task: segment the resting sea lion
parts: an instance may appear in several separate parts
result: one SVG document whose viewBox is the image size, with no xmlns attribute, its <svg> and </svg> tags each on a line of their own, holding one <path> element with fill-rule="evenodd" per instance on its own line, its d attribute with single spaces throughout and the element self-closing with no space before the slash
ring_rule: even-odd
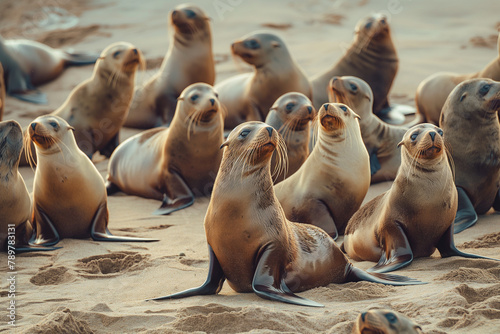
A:
<svg viewBox="0 0 500 334">
<path fill-rule="evenodd" d="M 356 320 L 351 334 L 367 334 L 371 333 L 384 334 L 422 334 L 422 328 L 412 320 L 398 312 L 386 309 L 372 309 L 368 311 L 361 313 Z"/>
</svg>

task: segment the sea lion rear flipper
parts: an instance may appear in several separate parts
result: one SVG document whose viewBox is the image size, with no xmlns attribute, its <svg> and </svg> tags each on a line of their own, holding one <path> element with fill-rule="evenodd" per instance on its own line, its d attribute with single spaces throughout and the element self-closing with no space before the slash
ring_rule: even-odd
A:
<svg viewBox="0 0 500 334">
<path fill-rule="evenodd" d="M 29 241 L 34 232 L 31 225 L 29 221 L 16 226 L 16 232 L 15 230 L 16 239 L 16 243 L 15 250 L 16 254 L 38 251 L 50 251 L 62 248 L 63 247 L 46 247 L 34 245 L 29 245 Z M 6 250 L 13 249 L 8 246 Z"/>
<path fill-rule="evenodd" d="M 48 104 L 47 98 L 45 94 L 35 89 L 35 88 L 31 83 L 29 76 L 16 66 L 15 68 L 10 68 L 6 81 L 7 93 L 11 96 L 27 102 L 38 104 Z"/>
<path fill-rule="evenodd" d="M 28 91 L 21 93 L 14 93 L 8 94 L 11 96 L 20 100 L 36 104 L 47 104 L 48 102 L 46 94 L 41 92 L 37 90 L 31 90 L 33 91 Z"/>
<path fill-rule="evenodd" d="M 375 148 L 370 154 L 370 169 L 372 177 L 377 171 L 378 171 L 381 169 L 381 165 L 376 153 L 376 152 Z"/>
<path fill-rule="evenodd" d="M 204 295 L 209 295 L 218 294 L 222 288 L 223 284 L 225 280 L 225 276 L 221 266 L 214 252 L 210 245 L 208 245 L 209 253 L 209 270 L 207 278 L 205 282 L 202 286 L 196 288 L 188 289 L 184 291 L 170 295 L 146 300 L 146 301 L 153 300 L 175 299 L 187 297 L 191 296 Z"/>
<path fill-rule="evenodd" d="M 393 108 L 389 106 L 389 107 L 383 109 L 379 111 L 376 115 L 383 121 L 389 124 L 396 125 L 400 125 L 404 123 L 405 121 L 405 114 L 395 108 Z"/>
<path fill-rule="evenodd" d="M 382 231 L 380 232 L 381 244 L 383 248 L 381 257 L 378 263 L 373 267 L 366 270 L 369 272 L 383 273 L 392 271 L 409 265 L 413 259 L 413 254 L 409 243 L 405 233 L 397 221 L 391 224 L 386 224 Z"/>
<path fill-rule="evenodd" d="M 458 198 L 458 206 L 456 216 L 454 222 L 454 234 L 459 233 L 475 224 L 478 218 L 472 203 L 463 188 L 457 186 Z"/>
<path fill-rule="evenodd" d="M 50 246 L 54 245 L 58 243 L 60 239 L 59 235 L 56 229 L 50 219 L 40 206 L 35 203 L 33 213 L 32 221 L 32 225 L 35 227 L 35 231 L 33 233 L 29 242 L 29 246 L 40 246 L 38 245 Z"/>
<path fill-rule="evenodd" d="M 194 196 L 189 188 L 182 178 L 176 173 L 168 173 L 165 183 L 167 188 L 167 192 L 164 196 L 161 207 L 153 212 L 154 215 L 166 215 L 190 206 L 194 203 Z"/>
<path fill-rule="evenodd" d="M 491 260 L 500 261 L 500 260 L 481 256 L 462 252 L 455 247 L 454 240 L 453 225 L 451 225 L 442 236 L 437 245 L 437 248 L 443 258 L 448 257 L 454 256 L 458 256 L 468 258 L 478 258 Z"/>
<path fill-rule="evenodd" d="M 65 58 L 68 65 L 76 66 L 80 66 L 94 64 L 100 56 L 99 54 L 85 53 L 77 53 L 65 52 Z"/>
<path fill-rule="evenodd" d="M 346 282 L 352 282 L 365 281 L 383 284 L 388 285 L 400 286 L 409 285 L 416 285 L 427 284 L 427 282 L 423 282 L 409 277 L 399 275 L 380 273 L 373 272 L 371 273 L 366 272 L 361 269 L 355 267 L 350 264 L 350 267 L 346 276 Z"/>
<path fill-rule="evenodd" d="M 281 272 L 275 272 L 277 271 L 281 271 L 279 263 L 276 263 L 276 252 L 273 254 L 274 247 L 271 245 L 267 245 L 259 257 L 252 283 L 253 291 L 260 297 L 265 299 L 274 300 L 287 303 L 305 306 L 318 307 L 325 307 L 323 305 L 302 297 L 295 295 L 286 285 Z"/>
<path fill-rule="evenodd" d="M 117 242 L 154 242 L 160 240 L 154 239 L 130 237 L 115 236 L 110 233 L 107 227 L 108 221 L 108 216 L 107 203 L 103 202 L 99 207 L 93 219 L 90 232 L 92 239 L 96 241 Z"/>
</svg>

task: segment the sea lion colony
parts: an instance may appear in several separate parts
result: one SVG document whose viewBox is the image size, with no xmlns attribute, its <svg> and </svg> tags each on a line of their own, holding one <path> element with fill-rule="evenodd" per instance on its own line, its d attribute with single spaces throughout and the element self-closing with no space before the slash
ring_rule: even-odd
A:
<svg viewBox="0 0 500 334">
<path fill-rule="evenodd" d="M 157 241 L 152 239 L 113 236 L 108 229 L 107 196 L 119 191 L 163 201 L 156 214 L 165 215 L 187 207 L 199 196 L 212 196 L 205 222 L 211 269 L 203 286 L 165 297 L 176 298 L 219 292 L 225 279 L 238 292 L 253 291 L 263 298 L 307 306 L 321 306 L 293 293 L 334 282 L 365 280 L 393 285 L 422 284 L 404 276 L 381 274 L 410 264 L 414 256 L 430 256 L 437 248 L 443 256 L 480 257 L 458 251 L 453 242 L 454 223 L 462 230 L 475 224 L 478 214 L 500 209 L 500 130 L 498 114 L 500 107 L 500 82 L 479 78 L 457 83 L 447 98 L 439 121 L 442 129 L 430 124 L 394 128 L 375 117 L 390 107 L 387 97 L 399 64 L 386 17 L 376 14 L 360 19 L 352 46 L 332 71 L 307 79 L 282 38 L 268 32 L 255 31 L 230 44 L 232 53 L 254 67 L 254 72 L 233 77 L 216 85 L 210 21 L 201 8 L 182 4 L 169 12 L 170 48 L 157 75 L 144 86 L 133 88 L 134 73 L 143 60 L 139 49 L 126 43 L 109 46 L 100 57 L 60 55 L 69 64 L 85 64 L 97 60 L 93 77 L 70 94 L 71 110 L 65 105 L 49 115 L 34 120 L 24 132 L 24 148 L 27 160 L 37 166 L 32 203 L 28 199 L 26 188 L 18 170 L 22 144 L 19 125 L 11 119 L 0 123 L 0 186 L 10 191 L 0 193 L 0 211 L 12 219 L 2 222 L 0 244 L 8 251 L 7 225 L 15 224 L 18 251 L 56 251 L 59 238 L 92 238 L 97 241 Z M 0 122 L 5 105 L 5 93 L 38 104 L 44 96 L 33 86 L 43 81 L 24 69 L 40 64 L 25 65 L 30 59 L 15 57 L 13 45 L 43 47 L 23 41 L 11 42 L 0 39 L 0 60 L 3 66 L 0 100 Z M 372 178 L 371 183 L 397 179 L 389 192 L 360 207 Z M 90 160 L 96 150 L 110 158 L 106 186 Z M 119 144 L 119 130 L 122 125 L 149 129 Z M 108 113 L 89 114 L 87 104 L 93 98 L 108 103 Z M 352 266 L 347 258 L 379 262 L 368 274 Z M 375 173 L 385 166 L 379 143 L 389 144 L 391 160 L 389 173 Z M 349 71 L 349 62 L 371 69 L 364 82 L 357 71 Z M 390 52 L 377 58 L 377 44 L 391 45 Z M 488 130 L 474 132 L 463 130 L 484 123 Z M 333 239 L 346 232 L 347 236 L 339 249 Z M 369 87 L 374 77 L 383 79 L 384 86 Z M 419 213 L 426 212 L 426 224 L 419 226 Z M 424 230 L 432 230 L 433 240 L 421 236 Z M 240 249 L 248 232 L 248 252 Z M 73 215 L 73 225 L 64 224 L 65 216 Z M 473 150 L 466 143 L 474 141 L 479 148 Z M 16 210 L 8 210 L 17 195 Z M 436 182 L 420 182 L 426 178 L 436 177 Z M 432 222 L 442 213 L 439 227 Z M 225 141 L 223 129 L 232 130 Z M 482 176 L 481 183 L 473 182 L 477 174 Z M 15 52 L 28 52 L 20 46 Z M 364 51 L 371 57 L 358 57 Z M 290 169 L 288 157 L 294 158 Z M 104 97 L 92 96 L 104 92 Z"/>
</svg>

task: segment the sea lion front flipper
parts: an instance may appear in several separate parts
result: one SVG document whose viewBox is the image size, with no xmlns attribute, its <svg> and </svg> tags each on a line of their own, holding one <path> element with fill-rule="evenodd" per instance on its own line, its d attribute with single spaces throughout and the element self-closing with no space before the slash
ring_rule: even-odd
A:
<svg viewBox="0 0 500 334">
<path fill-rule="evenodd" d="M 209 295 L 218 294 L 222 288 L 223 284 L 225 280 L 225 276 L 221 266 L 214 252 L 210 245 L 208 245 L 209 253 L 209 270 L 207 278 L 205 282 L 202 286 L 195 288 L 188 289 L 181 292 L 170 295 L 146 300 L 146 301 L 153 300 L 175 299 L 187 297 L 191 296 L 204 295 Z"/>
<path fill-rule="evenodd" d="M 106 145 L 105 147 L 99 150 L 101 154 L 108 158 L 110 158 L 110 157 L 113 152 L 118 146 L 120 144 L 119 139 L 119 132 L 117 132 L 117 134 L 112 138 L 110 140 Z"/>
<path fill-rule="evenodd" d="M 265 299 L 274 300 L 287 303 L 305 306 L 318 307 L 324 307 L 324 305 L 296 295 L 286 286 L 282 273 L 276 271 L 282 271 L 280 263 L 276 263 L 276 251 L 273 255 L 274 246 L 268 244 L 261 253 L 257 264 L 252 283 L 253 291 L 260 297 Z"/>
<path fill-rule="evenodd" d="M 371 273 L 366 272 L 363 270 L 355 267 L 350 263 L 346 276 L 346 282 L 352 282 L 365 281 L 383 284 L 388 285 L 398 286 L 411 285 L 416 285 L 427 284 L 427 282 L 423 282 L 406 276 L 373 272 Z"/>
<path fill-rule="evenodd" d="M 389 124 L 396 125 L 400 125 L 404 123 L 405 121 L 405 116 L 401 111 L 397 110 L 397 108 L 388 107 L 379 111 L 377 115 L 381 120 Z"/>
<path fill-rule="evenodd" d="M 29 244 L 30 239 L 34 232 L 31 225 L 29 221 L 16 226 L 15 232 L 16 238 L 16 243 L 15 250 L 16 254 L 38 251 L 50 251 L 62 248 L 63 247 L 46 247 L 34 245 Z M 13 248 L 7 245 L 6 251 Z"/>
<path fill-rule="evenodd" d="M 396 221 L 391 224 L 386 224 L 380 234 L 382 248 L 382 254 L 378 263 L 373 267 L 366 270 L 369 272 L 381 273 L 388 272 L 407 266 L 413 261 L 413 254 L 407 238 L 399 223 Z"/>
<path fill-rule="evenodd" d="M 7 93 L 11 96 L 24 101 L 37 104 L 47 104 L 48 102 L 46 94 L 43 93 L 36 89 L 31 83 L 29 76 L 26 74 L 16 65 L 14 68 L 10 68 L 6 81 Z"/>
<path fill-rule="evenodd" d="M 68 65 L 77 66 L 81 66 L 93 64 L 98 60 L 100 56 L 99 54 L 85 53 L 75 53 L 67 51 L 66 53 L 65 51 L 65 59 Z"/>
<path fill-rule="evenodd" d="M 176 173 L 172 173 L 168 172 L 165 182 L 166 188 L 167 186 L 167 191 L 164 195 L 161 207 L 153 212 L 154 215 L 166 215 L 190 206 L 193 204 L 195 199 L 193 194 L 190 189 L 182 178 Z"/>
<path fill-rule="evenodd" d="M 478 218 L 474 208 L 468 196 L 463 188 L 457 186 L 458 200 L 458 206 L 456 216 L 454 222 L 454 234 L 459 233 L 475 224 Z"/>
<path fill-rule="evenodd" d="M 35 246 L 39 245 L 50 246 L 57 244 L 60 240 L 60 237 L 56 229 L 50 219 L 40 206 L 35 203 L 34 206 L 32 221 L 32 225 L 35 229 L 29 242 L 29 246 Z"/>
<path fill-rule="evenodd" d="M 99 207 L 92 221 L 91 229 L 90 233 L 93 240 L 97 241 L 116 242 L 154 242 L 160 240 L 154 239 L 130 237 L 115 236 L 110 233 L 107 227 L 108 221 L 108 214 L 107 203 L 104 201 Z"/>
<path fill-rule="evenodd" d="M 478 258 L 491 260 L 500 261 L 500 260 L 481 256 L 462 252 L 456 248 L 454 241 L 453 225 L 451 225 L 446 231 L 441 238 L 436 246 L 442 257 L 442 258 L 454 256 L 458 256 L 468 258 Z"/>
<path fill-rule="evenodd" d="M 381 165 L 376 153 L 376 149 L 374 149 L 370 154 L 370 167 L 371 175 L 373 176 L 375 173 L 381 169 Z"/>
</svg>

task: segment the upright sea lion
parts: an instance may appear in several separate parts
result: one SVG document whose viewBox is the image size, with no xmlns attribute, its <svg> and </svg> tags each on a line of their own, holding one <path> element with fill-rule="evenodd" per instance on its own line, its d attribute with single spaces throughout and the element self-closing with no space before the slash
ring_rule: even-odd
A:
<svg viewBox="0 0 500 334">
<path fill-rule="evenodd" d="M 465 74 L 460 74 L 449 72 L 441 72 L 433 74 L 421 82 L 418 87 L 415 98 L 418 110 L 417 116 L 414 123 L 427 121 L 428 123 L 439 124 L 440 115 L 443 107 L 449 95 L 458 84 L 464 81 L 476 78 L 489 78 L 496 81 L 500 81 L 500 32 L 498 39 L 498 56 L 487 65 L 480 72 Z"/>
<path fill-rule="evenodd" d="M 0 35 L 0 62 L 3 66 L 6 85 L 7 93 L 12 96 L 28 102 L 37 103 L 47 103 L 46 95 L 36 90 L 35 86 L 37 86 L 53 80 L 59 76 L 67 66 L 94 64 L 98 58 L 98 54 L 84 53 L 70 53 L 60 50 L 52 48 L 44 44 L 33 41 L 21 39 L 19 40 L 4 40 Z"/>
<path fill-rule="evenodd" d="M 323 104 L 328 102 L 328 84 L 332 77 L 337 76 L 356 76 L 366 81 L 372 89 L 374 94 L 373 111 L 377 116 L 381 116 L 383 109 L 389 108 L 388 95 L 394 79 L 398 70 L 398 58 L 396 50 L 391 37 L 391 33 L 387 17 L 382 14 L 372 14 L 360 20 L 356 26 L 354 39 L 351 45 L 338 62 L 330 69 L 324 73 L 317 75 L 311 79 L 313 91 L 313 104 L 318 109 Z M 402 123 L 404 120 L 404 116 L 398 113 L 392 112 L 388 112 L 384 118 L 393 123 Z"/>
<path fill-rule="evenodd" d="M 101 176 L 92 162 L 78 147 L 73 132 L 73 128 L 62 118 L 52 115 L 37 117 L 28 127 L 29 137 L 25 140 L 34 142 L 37 150 L 37 165 L 34 182 L 32 223 L 36 232 L 31 242 L 35 244 L 48 245 L 53 245 L 63 238 L 85 238 L 90 237 L 97 241 L 158 241 L 151 239 L 113 236 L 108 229 L 108 221 L 107 198 L 105 186 Z"/>
<path fill-rule="evenodd" d="M 170 44 L 160 69 L 144 86 L 137 88 L 125 126 L 137 128 L 150 128 L 163 125 L 172 121 L 176 107 L 177 99 L 185 88 L 193 83 L 202 82 L 213 85 L 215 80 L 215 67 L 213 58 L 211 29 L 209 19 L 199 7 L 193 5 L 181 4 L 171 11 L 169 15 Z"/>
<path fill-rule="evenodd" d="M 400 144 L 401 146 L 402 163 L 394 182 L 389 190 L 370 201 L 352 216 L 347 226 L 342 247 L 350 258 L 360 261 L 379 261 L 368 271 L 379 272 L 388 272 L 409 265 L 415 257 L 426 257 L 432 255 L 437 247 L 442 257 L 459 256 L 474 258 L 484 258 L 480 256 L 464 253 L 456 249 L 453 238 L 453 223 L 458 203 L 458 198 L 453 175 L 443 137 L 443 131 L 432 124 L 420 124 L 408 130 Z"/>
<path fill-rule="evenodd" d="M 459 195 L 458 210 L 455 220 L 455 234 L 473 225 L 477 220 L 477 214 L 484 214 L 493 207 L 496 211 L 500 211 L 500 128 L 498 112 L 500 108 L 500 82 L 487 79 L 472 79 L 461 83 L 451 92 L 443 107 L 440 120 L 440 125 L 445 133 L 447 141 L 451 147 L 451 155 L 455 165 L 456 177 L 455 181 Z"/>
<path fill-rule="evenodd" d="M 3 68 L 1 62 L 0 64 L 0 121 L 2 121 L 5 107 L 5 101 L 6 91 L 4 79 L 4 73 Z"/>
<path fill-rule="evenodd" d="M 385 334 L 422 334 L 422 328 L 412 320 L 398 312 L 386 309 L 372 309 L 358 315 L 352 330 L 352 334 L 366 334 L 370 333 Z"/>
<path fill-rule="evenodd" d="M 183 92 L 179 99 L 174 117 L 169 128 L 159 128 L 148 130 L 130 138 L 121 144 L 112 155 L 109 162 L 107 187 L 109 195 L 119 190 L 128 194 L 151 198 L 164 201 L 161 206 L 154 214 L 168 214 L 172 212 L 189 206 L 194 202 L 195 196 L 205 196 L 209 195 L 219 167 L 222 156 L 219 148 L 223 141 L 223 118 L 217 94 L 211 85 L 201 83 L 189 85 Z"/>
<path fill-rule="evenodd" d="M 408 128 L 401 126 L 396 126 L 383 122 L 372 113 L 373 95 L 371 88 L 365 81 L 359 78 L 350 76 L 343 77 L 333 77 L 330 82 L 329 87 L 329 94 L 330 102 L 337 102 L 344 103 L 353 109 L 360 117 L 359 123 L 362 137 L 370 158 L 371 182 L 372 183 L 394 180 L 401 163 L 401 156 L 398 144 L 402 139 Z"/>
<path fill-rule="evenodd" d="M 339 233 L 343 234 L 346 225 L 351 217 L 360 207 L 370 185 L 370 163 L 367 151 L 363 143 L 358 122 L 359 116 L 344 104 L 332 103 L 323 105 L 318 112 L 317 122 L 318 132 L 318 140 L 313 150 L 305 162 L 296 173 L 279 184 L 275 186 L 276 196 L 279 200 L 288 219 L 295 222 L 311 224 L 320 227 L 336 240 Z"/>
<path fill-rule="evenodd" d="M 228 112 L 224 124 L 226 129 L 232 129 L 239 124 L 248 121 L 264 121 L 273 103 L 282 95 L 289 92 L 297 92 L 305 95 L 311 100 L 311 87 L 309 81 L 301 69 L 291 56 L 285 43 L 281 38 L 271 33 L 255 32 L 233 43 L 231 47 L 233 53 L 255 68 L 253 72 L 240 74 L 224 81 L 214 86 L 220 95 L 220 101 L 226 108 Z"/>
<path fill-rule="evenodd" d="M 421 284 L 422 283 L 405 277 L 391 275 L 373 276 L 353 266 L 328 235 L 318 227 L 290 222 L 286 217 L 274 193 L 270 169 L 270 163 L 273 152 L 277 149 L 283 154 L 285 150 L 283 140 L 271 126 L 260 122 L 249 122 L 240 125 L 231 132 L 227 140 L 221 147 L 225 148 L 220 169 L 216 179 L 210 203 L 205 218 L 205 229 L 209 251 L 210 261 L 207 280 L 201 287 L 159 298 L 154 300 L 177 298 L 199 295 L 217 294 L 226 279 L 233 290 L 240 292 L 254 292 L 262 298 L 306 306 L 323 306 L 315 302 L 298 296 L 293 293 L 329 284 L 363 280 L 394 285 Z"/>
<path fill-rule="evenodd" d="M 288 161 L 285 169 L 277 167 L 282 171 L 278 174 L 273 176 L 273 180 L 275 184 L 294 174 L 306 160 L 309 154 L 310 122 L 316 117 L 316 111 L 312 105 L 311 101 L 304 94 L 292 92 L 285 94 L 278 98 L 270 110 L 265 122 L 277 130 L 284 139 L 286 144 Z M 274 172 L 278 162 L 275 151 L 271 161 L 271 170 Z"/>
</svg>

